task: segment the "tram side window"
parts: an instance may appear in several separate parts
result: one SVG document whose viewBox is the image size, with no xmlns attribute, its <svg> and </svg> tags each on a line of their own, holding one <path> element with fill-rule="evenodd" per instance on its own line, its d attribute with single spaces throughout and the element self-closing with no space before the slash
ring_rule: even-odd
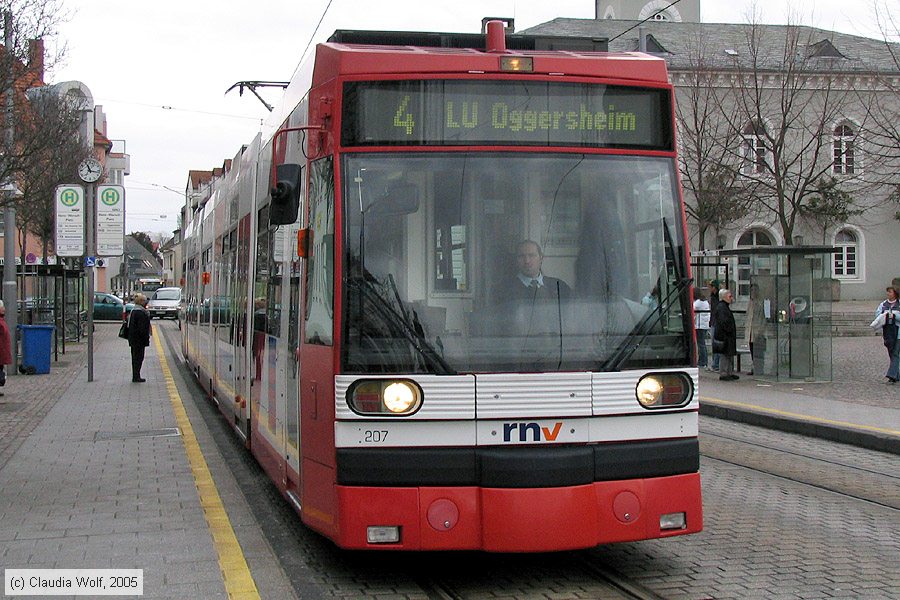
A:
<svg viewBox="0 0 900 600">
<path fill-rule="evenodd" d="M 282 335 L 281 304 L 283 263 L 277 262 L 273 262 L 271 266 L 270 275 L 268 282 L 266 295 L 267 299 L 266 309 L 267 329 L 268 334 L 280 338 Z M 274 240 L 275 236 L 270 234 L 270 240 Z"/>
<path fill-rule="evenodd" d="M 212 286 L 208 284 L 201 284 L 201 304 L 202 308 L 200 318 L 200 323 L 209 323 L 211 316 L 210 306 L 211 300 Z M 209 273 L 213 270 L 212 253 L 212 247 L 205 250 L 202 254 L 201 266 L 204 273 Z"/>
<path fill-rule="evenodd" d="M 269 318 L 268 303 L 269 282 L 271 274 L 271 236 L 268 225 L 269 215 L 269 209 L 268 204 L 259 210 L 257 216 L 257 238 L 256 273 L 254 287 L 253 328 L 256 333 L 263 335 L 267 334 Z"/>
<path fill-rule="evenodd" d="M 307 295 L 305 321 L 305 341 L 310 344 L 329 345 L 333 343 L 334 237 L 334 199 L 333 158 L 326 157 L 311 164 L 309 194 L 310 204 L 311 254 L 308 262 L 306 290 Z"/>
<path fill-rule="evenodd" d="M 187 308 L 187 322 L 196 324 L 198 320 L 198 308 L 199 303 L 197 285 L 198 280 L 196 275 L 199 266 L 197 258 L 190 258 L 187 264 L 187 268 L 185 272 L 192 274 L 190 277 L 186 278 Z"/>
</svg>

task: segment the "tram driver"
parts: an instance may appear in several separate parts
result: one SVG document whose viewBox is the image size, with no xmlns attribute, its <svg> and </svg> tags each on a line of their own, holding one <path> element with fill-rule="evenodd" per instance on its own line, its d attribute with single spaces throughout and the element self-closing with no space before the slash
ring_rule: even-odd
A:
<svg viewBox="0 0 900 600">
<path fill-rule="evenodd" d="M 572 294 L 569 285 L 560 279 L 544 274 L 542 268 L 544 255 L 540 245 L 533 240 L 523 240 L 516 247 L 516 262 L 517 272 L 504 281 L 497 293 L 501 306 L 498 322 L 504 334 L 515 336 L 531 336 L 551 334 L 557 338 L 561 332 L 561 314 L 562 308 L 569 305 Z"/>
<path fill-rule="evenodd" d="M 544 256 L 541 247 L 537 242 L 530 240 L 524 240 L 517 245 L 516 262 L 518 271 L 516 275 L 507 285 L 506 291 L 509 297 L 529 303 L 548 300 L 558 301 L 567 300 L 571 297 L 571 290 L 563 280 L 543 275 L 542 266 Z"/>
</svg>

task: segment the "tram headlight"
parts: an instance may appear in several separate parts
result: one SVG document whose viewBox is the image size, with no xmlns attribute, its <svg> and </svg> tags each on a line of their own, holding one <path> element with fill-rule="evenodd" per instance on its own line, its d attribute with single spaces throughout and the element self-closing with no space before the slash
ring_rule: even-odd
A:
<svg viewBox="0 0 900 600">
<path fill-rule="evenodd" d="M 646 375 L 639 380 L 636 389 L 636 396 L 639 403 L 644 407 L 649 409 L 670 408 L 684 406 L 689 402 L 692 396 L 692 383 L 685 373 L 654 373 Z"/>
<path fill-rule="evenodd" d="M 385 406 L 390 412 L 397 414 L 406 413 L 417 404 L 417 397 L 416 388 L 405 382 L 395 382 L 386 386 L 382 393 L 382 399 Z"/>
<path fill-rule="evenodd" d="M 398 416 L 405 416 L 415 413 L 422 404 L 423 394 L 417 383 L 407 380 L 389 380 L 360 380 L 353 384 L 347 392 L 347 399 L 349 407 L 356 413 L 365 415 Z"/>
</svg>

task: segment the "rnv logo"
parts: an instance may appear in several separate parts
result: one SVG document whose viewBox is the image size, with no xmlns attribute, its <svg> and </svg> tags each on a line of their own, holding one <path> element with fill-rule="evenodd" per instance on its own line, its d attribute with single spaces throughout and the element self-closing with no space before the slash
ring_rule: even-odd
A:
<svg viewBox="0 0 900 600">
<path fill-rule="evenodd" d="M 548 427 L 541 427 L 537 422 L 523 423 L 503 423 L 503 441 L 508 442 L 512 441 L 516 431 L 518 431 L 518 441 L 523 442 L 531 441 L 535 442 L 548 441 L 555 441 L 561 429 L 562 422 L 556 422 L 552 430 Z M 532 437 L 529 441 L 529 433 Z"/>
</svg>

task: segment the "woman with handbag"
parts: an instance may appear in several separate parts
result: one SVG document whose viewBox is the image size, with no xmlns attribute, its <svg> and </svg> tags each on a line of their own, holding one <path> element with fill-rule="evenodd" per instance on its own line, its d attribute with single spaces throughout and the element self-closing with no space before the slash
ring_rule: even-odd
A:
<svg viewBox="0 0 900 600">
<path fill-rule="evenodd" d="M 150 315 L 146 308 L 148 299 L 141 293 L 135 295 L 135 306 L 132 310 L 127 322 L 127 332 L 132 358 L 132 382 L 142 383 L 147 380 L 141 376 L 141 370 L 146 348 L 149 344 L 152 331 Z"/>
<path fill-rule="evenodd" d="M 736 324 L 730 306 L 734 299 L 733 293 L 726 288 L 719 291 L 719 301 L 716 307 L 715 320 L 716 324 L 713 345 L 713 350 L 721 355 L 719 365 L 720 381 L 733 381 L 739 379 L 739 376 L 733 373 L 733 358 L 736 354 Z"/>
<path fill-rule="evenodd" d="M 13 363 L 11 342 L 11 338 L 9 330 L 5 320 L 5 307 L 2 300 L 0 300 L 0 386 L 5 386 L 7 375 L 5 366 Z M 1 391 L 0 396 L 4 396 Z"/>
</svg>

